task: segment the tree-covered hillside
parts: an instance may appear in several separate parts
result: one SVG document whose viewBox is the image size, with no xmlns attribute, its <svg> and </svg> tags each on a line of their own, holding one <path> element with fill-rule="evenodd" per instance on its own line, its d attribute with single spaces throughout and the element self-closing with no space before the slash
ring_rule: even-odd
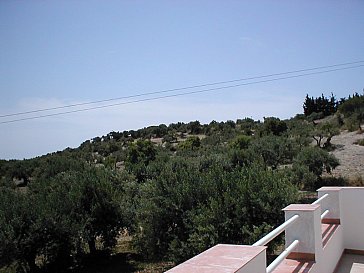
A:
<svg viewBox="0 0 364 273">
<path fill-rule="evenodd" d="M 298 200 L 300 190 L 313 190 L 334 180 L 325 178 L 340 162 L 328 152 L 335 149 L 330 140 L 343 129 L 357 130 L 363 121 L 364 96 L 356 94 L 337 103 L 333 95 L 328 101 L 332 103 L 327 113 L 331 117 L 319 121 L 315 119 L 323 108 L 307 109 L 319 101 L 327 101 L 323 95 L 321 100 L 307 97 L 304 105 L 305 113 L 285 121 L 271 116 L 259 122 L 248 118 L 231 121 L 202 124 L 198 121 L 153 126 L 133 131 L 111 132 L 106 135 L 88 140 L 75 149 L 69 149 L 27 160 L 0 160 L 0 268 L 0 272 L 81 272 L 90 257 L 114 253 L 116 244 L 124 237 L 132 238 L 132 250 L 144 261 L 169 261 L 175 263 L 182 261 L 218 243 L 251 244 L 283 220 L 282 207 Z"/>
</svg>

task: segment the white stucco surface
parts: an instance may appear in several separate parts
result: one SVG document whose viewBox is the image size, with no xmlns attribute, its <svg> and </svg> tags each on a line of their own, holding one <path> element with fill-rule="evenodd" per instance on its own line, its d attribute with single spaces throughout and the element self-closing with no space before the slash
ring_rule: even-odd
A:
<svg viewBox="0 0 364 273">
<path fill-rule="evenodd" d="M 340 193 L 340 206 L 341 222 L 343 227 L 344 241 L 344 247 L 348 249 L 364 250 L 364 187 L 357 187 L 355 188 L 343 188 Z"/>
</svg>

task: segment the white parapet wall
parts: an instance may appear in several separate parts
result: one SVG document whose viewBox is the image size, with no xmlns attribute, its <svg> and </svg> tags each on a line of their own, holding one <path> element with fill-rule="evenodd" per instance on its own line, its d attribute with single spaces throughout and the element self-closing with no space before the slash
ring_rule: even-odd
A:
<svg viewBox="0 0 364 273">
<path fill-rule="evenodd" d="M 364 187 L 343 187 L 340 192 L 340 209 L 341 221 L 343 229 L 344 243 L 344 249 L 364 251 Z"/>
<path fill-rule="evenodd" d="M 335 269 L 342 255 L 344 250 L 343 241 L 343 230 L 341 225 L 334 225 L 334 228 L 332 229 L 333 233 L 323 248 L 323 251 L 318 256 L 317 265 L 311 273 L 318 272 L 316 273 L 325 272 L 334 272 Z"/>
<path fill-rule="evenodd" d="M 323 187 L 318 190 L 318 196 L 322 198 L 310 205 L 293 204 L 284 209 L 286 221 L 294 217 L 298 219 L 288 226 L 284 226 L 286 235 L 286 247 L 295 241 L 300 243 L 288 257 L 291 260 L 281 263 L 274 272 L 298 272 L 291 262 L 295 260 L 301 262 L 305 260 L 310 264 L 309 273 L 333 273 L 344 251 L 349 251 L 353 253 L 364 254 L 364 187 Z M 266 273 L 266 246 L 217 245 L 168 271 L 172 273 L 210 272 Z M 285 263 L 290 266 L 282 271 Z"/>
<path fill-rule="evenodd" d="M 323 251 L 317 257 L 316 264 L 311 273 L 320 272 L 334 272 L 335 268 L 339 261 L 344 251 L 350 251 L 354 253 L 359 253 L 364 254 L 364 187 L 323 187 L 318 190 L 318 197 L 323 196 L 325 194 L 330 194 L 320 205 L 322 206 L 321 211 L 328 209 L 331 212 L 327 215 L 327 219 L 323 219 L 322 227 L 326 224 L 325 234 L 323 234 Z"/>
</svg>

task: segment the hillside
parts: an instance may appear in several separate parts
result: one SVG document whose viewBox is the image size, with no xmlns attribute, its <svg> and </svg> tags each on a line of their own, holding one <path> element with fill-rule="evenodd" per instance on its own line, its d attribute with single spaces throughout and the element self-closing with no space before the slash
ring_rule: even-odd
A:
<svg viewBox="0 0 364 273">
<path fill-rule="evenodd" d="M 364 139 L 364 135 L 357 132 L 349 132 L 346 130 L 337 135 L 332 138 L 332 142 L 337 148 L 331 153 L 339 160 L 340 164 L 337 168 L 332 171 L 332 174 L 336 177 L 344 177 L 354 182 L 354 181 L 358 182 L 364 178 L 364 147 L 357 144 L 358 140 Z"/>
<path fill-rule="evenodd" d="M 195 121 L 184 123 L 162 124 L 131 131 L 113 132 L 85 141 L 76 149 L 69 149 L 27 160 L 0 161 L 0 271 L 7 272 L 93 272 L 94 262 L 115 263 L 128 272 L 139 272 L 151 266 L 152 271 L 160 271 L 192 256 L 218 243 L 251 244 L 273 227 L 281 223 L 283 217 L 281 208 L 302 198 L 302 192 L 313 191 L 324 185 L 362 185 L 363 163 L 363 147 L 352 143 L 363 138 L 357 125 L 363 122 L 361 112 L 364 96 L 358 95 L 339 105 L 332 102 L 326 112 L 313 112 L 308 115 L 299 115 L 287 120 L 267 116 L 263 122 L 245 118 L 234 121 L 202 123 Z M 320 100 L 310 99 L 310 107 L 320 111 L 327 106 L 326 99 L 321 96 Z"/>
</svg>

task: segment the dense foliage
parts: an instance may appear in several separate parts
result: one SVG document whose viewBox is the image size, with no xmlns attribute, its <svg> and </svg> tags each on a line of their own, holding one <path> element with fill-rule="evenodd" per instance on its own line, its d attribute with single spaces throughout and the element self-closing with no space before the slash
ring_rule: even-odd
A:
<svg viewBox="0 0 364 273">
<path fill-rule="evenodd" d="M 175 261 L 181 261 L 218 243 L 250 244 L 257 240 L 261 235 L 282 221 L 281 207 L 296 200 L 297 193 L 295 188 L 284 173 L 265 169 L 261 164 L 255 163 L 248 167 L 242 168 L 232 168 L 221 156 L 196 160 L 177 158 L 167 163 L 158 176 L 143 185 L 141 193 L 142 199 L 141 208 L 137 216 L 138 223 L 142 229 L 137 238 L 137 244 L 141 250 L 148 249 L 144 254 L 153 258 L 161 258 L 166 256 Z"/>
<path fill-rule="evenodd" d="M 343 120 L 334 117 L 326 122 L 317 123 L 301 114 L 289 120 L 268 117 L 262 122 L 248 118 L 222 122 L 213 121 L 207 125 L 196 121 L 166 125 L 152 126 L 138 130 L 115 132 L 83 142 L 79 147 L 27 160 L 0 160 L 0 273 L 2 268 L 7 272 L 63 272 L 81 267 L 83 258 L 111 251 L 123 233 L 131 235 L 136 250 L 147 259 L 165 259 L 176 262 L 182 261 L 218 243 L 251 244 L 283 220 L 281 210 L 285 205 L 296 201 L 298 189 L 312 190 L 323 184 L 322 175 L 331 172 L 340 162 L 326 151 L 332 149 L 331 138 L 339 132 L 340 127 L 353 120 L 358 124 L 363 122 L 363 96 L 358 95 L 345 100 L 338 108 Z M 321 103 L 306 96 L 305 108 L 306 116 L 313 109 L 326 113 L 335 113 L 338 105 L 333 96 L 329 100 L 323 97 Z"/>
<path fill-rule="evenodd" d="M 345 101 L 344 97 L 339 101 L 336 100 L 333 94 L 332 93 L 330 98 L 325 97 L 322 93 L 322 96 L 317 98 L 309 97 L 307 93 L 306 98 L 303 106 L 304 110 L 304 115 L 309 116 L 314 113 L 318 114 L 319 113 L 324 117 L 336 113 L 337 110 L 339 105 Z"/>
<path fill-rule="evenodd" d="M 96 240 L 102 249 L 109 249 L 115 245 L 116 236 L 123 225 L 119 198 L 121 190 L 108 170 L 87 167 L 76 172 L 72 171 L 61 173 L 49 179 L 32 181 L 26 192 L 16 191 L 4 187 L 0 192 L 0 237 L 1 241 L 0 248 L 0 254 L 2 265 L 12 265 L 19 271 L 37 271 L 38 265 L 52 272 L 62 272 L 69 266 L 75 263 L 85 251 L 94 254 L 96 250 Z"/>
</svg>

